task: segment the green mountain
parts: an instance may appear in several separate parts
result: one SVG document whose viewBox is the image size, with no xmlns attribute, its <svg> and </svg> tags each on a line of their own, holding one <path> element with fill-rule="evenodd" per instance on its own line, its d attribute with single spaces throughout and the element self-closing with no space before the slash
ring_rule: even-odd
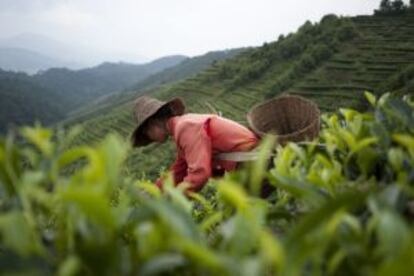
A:
<svg viewBox="0 0 414 276">
<path fill-rule="evenodd" d="M 89 117 L 92 117 L 113 107 L 132 100 L 137 97 L 137 90 L 143 93 L 156 89 L 160 86 L 170 85 L 172 83 L 193 76 L 219 61 L 231 58 L 240 53 L 246 49 L 242 48 L 240 49 L 235 49 L 210 52 L 203 55 L 185 59 L 177 65 L 173 66 L 154 74 L 131 86 L 123 91 L 117 91 L 113 93 L 99 97 L 78 109 L 76 109 L 69 113 L 67 120 L 71 122 L 84 120 Z"/>
<path fill-rule="evenodd" d="M 161 99 L 166 99 L 177 96 L 184 98 L 189 112 L 217 112 L 245 124 L 245 114 L 253 105 L 266 99 L 286 93 L 297 94 L 313 100 L 318 104 L 322 111 L 329 112 L 341 107 L 367 108 L 362 96 L 365 90 L 380 94 L 391 89 L 406 93 L 414 90 L 414 17 L 411 12 L 399 15 L 343 17 L 339 18 L 334 15 L 325 16 L 319 23 L 306 22 L 297 31 L 286 36 L 280 36 L 278 40 L 256 48 L 251 48 L 228 60 L 217 62 L 202 72 L 177 83 L 162 86 L 146 93 Z M 132 113 L 132 101 L 108 109 L 82 122 L 83 131 L 73 144 L 92 143 L 101 139 L 106 133 L 115 131 L 124 136 L 126 143 L 135 125 Z M 130 150 L 126 170 L 137 177 L 143 174 L 155 178 L 159 171 L 170 164 L 174 156 L 172 142 L 160 146 L 152 145 L 143 148 Z M 137 90 L 136 95 L 141 95 L 145 91 Z M 66 126 L 80 122 L 76 120 Z"/>
<path fill-rule="evenodd" d="M 36 119 L 40 119 L 45 124 L 51 123 L 63 118 L 62 107 L 60 103 L 60 97 L 48 89 L 42 86 L 25 73 L 14 73 L 0 70 L 0 133 L 4 132 L 8 129 L 20 125 L 33 123 Z"/>
<path fill-rule="evenodd" d="M 235 49 L 220 51 L 216 51 L 210 52 L 204 55 L 198 56 L 193 58 L 189 58 L 185 60 L 177 66 L 168 68 L 161 72 L 153 75 L 149 77 L 129 88 L 129 90 L 136 90 L 150 89 L 160 85 L 171 83 L 181 79 L 187 78 L 193 76 L 199 72 L 204 70 L 219 61 L 231 58 L 235 56 L 246 49 L 243 48 L 239 49 Z"/>
<path fill-rule="evenodd" d="M 79 70 L 72 70 L 60 68 L 50 69 L 35 75 L 34 79 L 50 90 L 56 91 L 57 94 L 60 95 L 65 104 L 64 112 L 68 112 L 81 106 L 99 97 L 115 91 L 122 90 L 147 77 L 153 74 L 178 64 L 184 60 L 186 56 L 170 56 L 161 58 L 145 64 L 113 63 L 104 63 L 95 67 Z"/>
<path fill-rule="evenodd" d="M 95 67 L 79 70 L 71 70 L 63 68 L 55 68 L 40 72 L 32 76 L 22 73 L 0 71 L 0 92 L 1 106 L 0 132 L 4 132 L 9 126 L 14 125 L 26 124 L 37 120 L 45 124 L 53 123 L 63 119 L 67 113 L 100 97 L 118 90 L 122 90 L 151 75 L 170 67 L 175 66 L 185 59 L 185 56 L 168 56 L 146 64 L 110 63 L 104 63 Z"/>
</svg>

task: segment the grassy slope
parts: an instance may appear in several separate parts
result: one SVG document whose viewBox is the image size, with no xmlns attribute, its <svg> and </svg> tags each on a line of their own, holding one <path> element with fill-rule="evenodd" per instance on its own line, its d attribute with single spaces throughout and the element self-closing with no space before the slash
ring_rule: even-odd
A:
<svg viewBox="0 0 414 276">
<path fill-rule="evenodd" d="M 309 70 L 293 79 L 282 91 L 302 95 L 315 101 L 323 111 L 331 111 L 341 106 L 364 108 L 362 101 L 363 90 L 369 90 L 380 94 L 398 74 L 414 63 L 414 18 L 412 14 L 404 17 L 377 17 L 367 16 L 355 17 L 351 19 L 359 34 L 358 38 L 341 43 L 330 57 L 319 64 L 315 69 Z M 274 88 L 279 79 L 290 73 L 297 61 L 303 58 L 302 53 L 278 60 L 266 60 L 266 52 L 280 50 L 285 39 L 296 40 L 301 43 L 300 34 L 293 34 L 284 39 L 247 51 L 228 61 L 216 63 L 200 74 L 169 86 L 162 86 L 151 94 L 164 100 L 174 96 L 179 96 L 185 99 L 189 112 L 210 112 L 217 111 L 228 117 L 245 124 L 245 115 L 251 106 L 263 100 L 270 95 L 275 97 L 282 92 Z M 84 131 L 74 143 L 91 143 L 99 140 L 108 132 L 116 131 L 127 139 L 135 126 L 131 102 L 127 102 L 83 122 Z M 140 149 L 132 149 L 129 155 L 126 168 L 127 172 L 136 176 L 144 174 L 155 178 L 160 169 L 169 165 L 173 158 L 174 145 L 170 142 L 160 146 L 153 145 Z M 266 62 L 267 66 L 248 81 L 240 82 L 234 80 L 244 71 L 258 62 Z M 398 89 L 405 90 L 413 88 L 413 81 L 407 80 Z"/>
</svg>

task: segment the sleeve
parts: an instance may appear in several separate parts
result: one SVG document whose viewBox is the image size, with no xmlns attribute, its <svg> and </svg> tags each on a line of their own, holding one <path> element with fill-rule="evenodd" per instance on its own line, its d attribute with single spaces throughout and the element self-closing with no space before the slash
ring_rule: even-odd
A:
<svg viewBox="0 0 414 276">
<path fill-rule="evenodd" d="M 195 192 L 200 190 L 204 185 L 208 179 L 211 175 L 212 165 L 212 146 L 210 137 L 207 135 L 206 130 L 203 126 L 200 126 L 195 129 L 191 130 L 191 134 L 190 132 L 181 143 L 184 152 L 184 156 L 187 163 L 187 174 L 182 181 L 189 182 L 192 186 L 187 190 Z"/>
<path fill-rule="evenodd" d="M 177 149 L 177 153 L 176 158 L 173 164 L 170 166 L 169 171 L 172 173 L 174 182 L 176 185 L 181 182 L 182 182 L 187 173 L 187 164 L 182 152 L 180 149 Z M 155 184 L 158 188 L 162 189 L 163 183 L 163 177 L 161 177 L 156 180 Z"/>
<path fill-rule="evenodd" d="M 170 170 L 171 171 L 173 175 L 174 183 L 177 184 L 183 181 L 184 178 L 187 174 L 187 163 L 185 159 L 181 150 L 179 149 L 177 149 L 177 154 L 175 162 L 171 165 Z"/>
</svg>

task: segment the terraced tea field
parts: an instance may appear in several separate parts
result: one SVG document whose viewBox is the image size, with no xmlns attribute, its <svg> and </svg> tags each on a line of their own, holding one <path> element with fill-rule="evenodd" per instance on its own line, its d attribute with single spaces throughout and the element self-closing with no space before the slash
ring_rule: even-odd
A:
<svg viewBox="0 0 414 276">
<path fill-rule="evenodd" d="M 294 80 L 284 92 L 303 96 L 316 102 L 323 112 L 331 112 L 341 106 L 363 109 L 367 106 L 363 100 L 363 92 L 367 90 L 379 94 L 386 92 L 389 86 L 393 86 L 393 90 L 408 92 L 414 91 L 413 75 L 405 74 L 402 82 L 401 77 L 405 70 L 409 72 L 414 63 L 414 16 L 410 14 L 404 16 L 392 17 L 362 16 L 350 18 L 358 33 L 357 37 L 344 43 L 326 60 L 315 69 Z M 278 42 L 273 44 L 244 52 L 232 59 L 216 63 L 201 73 L 175 84 L 163 86 L 149 94 L 163 100 L 178 96 L 184 98 L 189 112 L 216 112 L 246 125 L 245 115 L 253 105 L 264 100 L 266 94 L 275 84 L 276 79 L 289 71 L 300 56 L 278 61 L 269 60 L 267 69 L 244 84 L 235 85 L 232 73 L 223 77 L 223 67 L 235 68 L 238 73 L 254 60 L 254 51 L 261 52 L 266 47 L 280 48 Z M 108 132 L 118 132 L 127 142 L 135 124 L 132 113 L 132 101 L 120 105 L 107 107 L 97 116 L 79 119 L 75 117 L 66 122 L 66 127 L 81 122 L 84 130 L 75 143 L 92 143 L 98 141 Z M 171 142 L 160 146 L 153 145 L 140 149 L 132 149 L 127 160 L 126 173 L 139 176 L 144 174 L 154 179 L 160 170 L 166 167 L 174 159 L 173 152 L 174 146 Z M 278 91 L 274 96 L 283 93 Z"/>
<path fill-rule="evenodd" d="M 362 37 L 350 45 L 344 46 L 344 50 L 334 56 L 325 64 L 302 81 L 298 81 L 288 92 L 304 96 L 316 101 L 323 110 L 332 112 L 339 104 L 364 108 L 361 102 L 363 91 L 368 90 L 379 94 L 385 92 L 380 89 L 395 75 L 414 63 L 414 17 L 389 18 L 361 16 L 353 19 Z M 408 92 L 414 88 L 412 86 L 403 88 Z"/>
</svg>

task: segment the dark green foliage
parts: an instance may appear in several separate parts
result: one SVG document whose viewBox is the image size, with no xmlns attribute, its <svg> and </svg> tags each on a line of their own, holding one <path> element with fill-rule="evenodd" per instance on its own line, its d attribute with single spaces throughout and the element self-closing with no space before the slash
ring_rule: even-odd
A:
<svg viewBox="0 0 414 276">
<path fill-rule="evenodd" d="M 352 40 L 358 36 L 355 25 L 351 21 L 344 19 L 339 19 L 335 16 L 325 16 L 319 25 L 313 26 L 308 22 L 300 28 L 299 34 L 302 32 L 307 35 L 306 39 L 303 39 L 303 43 L 300 39 L 296 42 L 299 45 L 308 45 L 301 55 L 297 62 L 294 63 L 290 71 L 278 79 L 266 95 L 266 97 L 270 98 L 280 93 L 293 85 L 295 79 L 300 78 L 315 69 L 332 56 L 339 48 L 340 44 L 348 40 Z"/>
<path fill-rule="evenodd" d="M 340 26 L 336 33 L 336 39 L 340 42 L 344 42 L 353 39 L 358 35 L 357 30 L 354 24 L 353 24 L 349 21 Z"/>
<path fill-rule="evenodd" d="M 380 4 L 379 10 L 375 10 L 375 15 L 398 15 L 403 14 L 407 11 L 408 7 L 404 3 L 402 0 L 397 0 L 393 1 L 387 0 L 382 0 Z"/>
<path fill-rule="evenodd" d="M 391 76 L 383 84 L 379 91 L 382 92 L 396 91 L 401 89 L 407 86 L 410 82 L 414 80 L 414 65 L 410 65 L 401 71 Z M 405 91 L 404 92 L 409 93 L 412 91 Z"/>
<path fill-rule="evenodd" d="M 401 11 L 406 9 L 406 7 L 403 1 L 401 0 L 396 0 L 392 2 L 392 7 L 394 11 Z"/>
<path fill-rule="evenodd" d="M 218 76 L 221 80 L 228 79 L 228 78 L 233 76 L 235 72 L 233 71 L 231 66 L 229 66 L 226 64 L 219 66 L 218 74 L 217 74 Z"/>
<path fill-rule="evenodd" d="M 333 24 L 327 24 L 325 19 L 325 24 L 315 25 L 308 21 L 299 28 L 298 32 L 294 35 L 289 35 L 286 37 L 281 36 L 278 41 L 270 44 L 265 44 L 261 47 L 252 51 L 250 54 L 250 61 L 249 66 L 243 68 L 238 72 L 236 74 L 233 81 L 233 87 L 240 86 L 256 79 L 263 75 L 271 66 L 279 62 L 285 62 L 296 58 L 301 55 L 317 41 L 328 46 L 332 41 L 332 34 L 334 34 L 337 27 L 341 25 L 344 20 L 335 18 L 337 19 L 330 19 L 333 20 Z M 349 37 L 341 37 L 341 38 L 346 39 Z"/>
<path fill-rule="evenodd" d="M 391 8 L 391 1 L 389 0 L 382 0 L 380 3 L 380 9 L 384 11 Z"/>
<path fill-rule="evenodd" d="M 37 120 L 48 124 L 59 121 L 63 118 L 62 105 L 59 97 L 52 91 L 40 85 L 29 76 L 23 73 L 18 73 L 8 72 L 0 70 L 0 133 L 4 133 L 7 129 L 24 124 L 31 124 Z"/>
<path fill-rule="evenodd" d="M 328 59 L 333 53 L 333 51 L 329 46 L 325 45 L 316 45 L 312 50 L 312 51 L 311 55 L 315 58 L 316 62 L 320 62 Z"/>
<path fill-rule="evenodd" d="M 324 24 L 330 25 L 337 21 L 338 20 L 338 16 L 334 14 L 328 14 L 324 16 L 323 16 L 320 23 L 326 25 Z"/>
</svg>

